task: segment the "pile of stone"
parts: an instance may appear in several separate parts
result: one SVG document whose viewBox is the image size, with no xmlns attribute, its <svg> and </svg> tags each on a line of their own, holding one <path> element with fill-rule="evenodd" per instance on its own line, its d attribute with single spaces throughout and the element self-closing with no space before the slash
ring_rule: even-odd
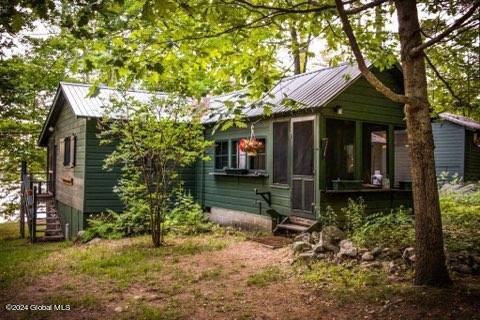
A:
<svg viewBox="0 0 480 320">
<path fill-rule="evenodd" d="M 442 193 L 449 193 L 468 194 L 477 191 L 478 187 L 477 185 L 472 183 L 468 184 L 458 183 L 444 183 L 440 189 L 441 194 Z"/>
<path fill-rule="evenodd" d="M 310 262 L 318 260 L 326 260 L 335 263 L 354 263 L 366 268 L 377 268 L 382 269 L 391 274 L 397 276 L 408 269 L 414 266 L 416 259 L 415 251 L 413 247 L 409 247 L 402 249 L 395 249 L 378 247 L 371 249 L 363 248 L 355 246 L 352 240 L 346 238 L 345 232 L 334 226 L 326 226 L 320 232 L 304 233 L 296 236 L 292 245 L 292 249 L 296 257 L 294 261 L 299 261 Z M 464 252 L 459 254 L 447 254 L 447 263 L 451 270 L 464 274 L 480 274 L 480 256 Z"/>
</svg>

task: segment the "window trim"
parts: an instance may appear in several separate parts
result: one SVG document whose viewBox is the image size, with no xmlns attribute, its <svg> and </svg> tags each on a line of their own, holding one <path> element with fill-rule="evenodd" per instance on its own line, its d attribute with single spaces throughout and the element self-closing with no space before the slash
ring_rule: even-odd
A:
<svg viewBox="0 0 480 320">
<path fill-rule="evenodd" d="M 73 168 L 76 166 L 77 140 L 77 136 L 73 134 L 71 135 L 63 138 L 63 165 L 64 167 Z M 67 143 L 68 145 L 68 151 L 67 148 Z"/>
<path fill-rule="evenodd" d="M 230 139 L 217 139 L 219 140 L 214 140 L 214 152 L 213 161 L 214 171 L 224 171 L 224 168 L 226 167 L 221 168 L 217 168 L 216 166 L 217 152 L 217 143 L 222 143 L 227 142 L 227 151 L 225 155 L 221 155 L 221 157 L 224 157 L 226 154 L 227 160 L 227 169 L 230 165 Z"/>
<path fill-rule="evenodd" d="M 234 147 L 234 143 L 242 139 L 248 139 L 248 137 L 240 136 L 241 137 L 214 140 L 214 150 L 213 161 L 214 171 L 219 172 L 224 171 L 224 168 L 216 168 L 215 164 L 217 156 L 216 149 L 216 144 L 220 142 L 227 142 L 227 148 L 228 164 L 227 168 L 234 168 L 232 165 L 232 151 Z M 268 172 L 268 158 L 269 160 L 268 151 L 268 139 L 267 135 L 260 135 L 255 137 L 258 139 L 261 139 L 265 141 L 265 147 L 264 145 L 265 151 L 264 150 L 265 158 L 265 169 L 252 169 L 250 166 L 250 160 L 251 156 L 246 155 L 246 169 L 250 173 L 259 172 L 264 173 Z M 238 162 L 238 155 L 237 160 Z"/>
</svg>

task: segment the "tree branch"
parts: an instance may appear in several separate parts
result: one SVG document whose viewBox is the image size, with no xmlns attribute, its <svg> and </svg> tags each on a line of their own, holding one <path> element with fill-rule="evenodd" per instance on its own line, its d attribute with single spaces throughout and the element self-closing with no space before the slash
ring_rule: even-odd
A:
<svg viewBox="0 0 480 320">
<path fill-rule="evenodd" d="M 367 66 L 354 34 L 341 0 L 335 0 L 336 5 L 339 16 L 342 22 L 343 29 L 349 41 L 352 50 L 357 62 L 359 68 L 361 72 L 368 82 L 378 91 L 384 95 L 392 101 L 405 104 L 409 103 L 409 99 L 404 95 L 398 94 L 393 91 L 384 84 L 371 72 Z"/>
<path fill-rule="evenodd" d="M 361 6 L 348 9 L 344 9 L 345 13 L 348 14 L 356 14 L 368 9 L 373 8 L 377 6 L 387 2 L 391 0 L 375 0 L 371 2 Z"/>
<path fill-rule="evenodd" d="M 474 5 L 461 17 L 455 21 L 452 25 L 437 35 L 433 37 L 429 40 L 416 47 L 412 48 L 409 52 L 409 56 L 414 56 L 420 53 L 425 49 L 431 46 L 440 41 L 458 28 L 462 27 L 464 22 L 468 20 L 475 12 L 480 6 L 480 1 L 476 0 Z"/>
<path fill-rule="evenodd" d="M 445 86 L 452 96 L 461 104 L 463 104 L 463 100 L 454 92 L 452 87 L 440 73 L 428 56 L 425 54 L 424 56 L 426 61 L 429 65 L 435 74 Z"/>
</svg>

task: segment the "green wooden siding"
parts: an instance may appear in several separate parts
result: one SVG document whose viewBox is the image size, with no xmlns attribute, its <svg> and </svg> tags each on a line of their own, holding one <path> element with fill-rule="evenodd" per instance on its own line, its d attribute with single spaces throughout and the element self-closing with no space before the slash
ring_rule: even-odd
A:
<svg viewBox="0 0 480 320">
<path fill-rule="evenodd" d="M 480 147 L 475 144 L 473 140 L 474 133 L 470 131 L 466 131 L 465 134 L 465 181 L 476 181 L 480 180 Z"/>
<path fill-rule="evenodd" d="M 196 168 L 196 191 L 196 195 L 197 201 L 205 207 L 217 207 L 242 211 L 253 213 L 259 213 L 259 206 L 258 201 L 262 201 L 262 215 L 268 207 L 267 203 L 254 193 L 255 188 L 261 192 L 266 191 L 272 191 L 272 207 L 281 213 L 287 214 L 290 204 L 289 190 L 279 188 L 271 187 L 269 181 L 270 177 L 245 177 L 215 176 L 211 174 L 215 171 L 214 166 L 214 147 L 211 147 L 206 153 L 210 158 L 208 161 L 198 162 Z M 236 140 L 239 138 L 246 138 L 250 137 L 250 128 L 242 129 L 234 128 L 226 131 L 218 131 L 212 136 L 210 130 L 207 129 L 206 138 L 212 140 Z M 255 124 L 255 133 L 258 138 L 265 138 L 267 150 L 266 171 L 271 172 L 271 158 L 270 146 L 271 142 L 270 137 L 270 121 L 264 121 L 259 123 Z"/>
<path fill-rule="evenodd" d="M 113 190 L 120 176 L 120 168 L 115 168 L 112 170 L 107 170 L 103 168 L 105 158 L 115 149 L 115 145 L 101 145 L 97 135 L 97 119 L 92 119 L 87 121 L 86 130 L 86 153 L 87 155 L 85 163 L 85 208 L 84 212 L 89 213 L 96 213 L 105 211 L 109 209 L 116 211 L 122 211 L 123 207 L 121 202 L 117 195 Z"/>
<path fill-rule="evenodd" d="M 73 239 L 78 232 L 78 231 L 83 230 L 86 224 L 86 215 L 83 214 L 83 212 L 68 205 L 59 201 L 57 203 L 57 208 L 61 218 L 62 226 L 63 231 L 65 232 L 65 224 L 68 223 L 69 227 L 70 238 Z"/>
<path fill-rule="evenodd" d="M 55 144 L 57 146 L 56 169 L 56 179 L 55 183 L 56 191 L 56 199 L 69 206 L 74 208 L 79 211 L 83 211 L 84 191 L 85 162 L 86 146 L 85 136 L 86 126 L 86 120 L 76 117 L 68 103 L 61 101 L 61 107 L 49 145 Z M 64 152 L 64 144 L 63 139 L 72 135 L 76 135 L 76 159 L 74 167 L 64 166 L 63 162 Z M 68 183 L 64 181 L 72 179 L 73 183 Z"/>
</svg>

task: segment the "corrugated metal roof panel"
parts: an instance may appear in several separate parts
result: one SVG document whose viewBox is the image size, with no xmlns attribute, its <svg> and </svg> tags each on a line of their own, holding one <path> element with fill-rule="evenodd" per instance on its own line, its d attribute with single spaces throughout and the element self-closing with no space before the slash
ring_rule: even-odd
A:
<svg viewBox="0 0 480 320">
<path fill-rule="evenodd" d="M 261 116 L 264 112 L 262 105 L 269 104 L 272 108 L 272 113 L 276 114 L 291 111 L 292 107 L 285 103 L 286 99 L 290 100 L 297 103 L 297 109 L 314 108 L 324 106 L 357 79 L 362 74 L 356 65 L 344 64 L 334 67 L 329 67 L 314 71 L 281 79 L 263 98 L 258 101 L 249 103 L 244 107 L 244 116 L 251 117 Z M 217 100 L 222 101 L 230 99 L 235 99 L 235 92 L 231 95 L 226 95 L 222 96 Z M 217 102 L 214 106 L 212 103 L 210 109 L 216 113 L 221 109 L 221 105 Z M 204 122 L 214 122 L 219 119 L 213 116 Z M 217 97 L 212 97 L 213 102 Z"/>
<path fill-rule="evenodd" d="M 480 130 L 480 122 L 474 120 L 470 118 L 445 112 L 444 113 L 440 113 L 439 116 L 440 118 L 462 126 L 467 128 L 471 130 Z"/>
<path fill-rule="evenodd" d="M 83 117 L 89 117 L 98 118 L 103 116 L 106 106 L 110 105 L 112 98 L 121 98 L 121 94 L 118 90 L 108 87 L 100 86 L 98 95 L 90 97 L 88 95 L 90 85 L 86 84 L 62 82 L 60 84 L 61 89 L 72 108 L 76 116 Z M 153 97 L 162 98 L 166 98 L 168 94 L 162 93 L 151 93 L 146 91 L 136 90 L 126 91 L 127 96 L 133 98 L 139 102 L 148 103 Z"/>
</svg>

